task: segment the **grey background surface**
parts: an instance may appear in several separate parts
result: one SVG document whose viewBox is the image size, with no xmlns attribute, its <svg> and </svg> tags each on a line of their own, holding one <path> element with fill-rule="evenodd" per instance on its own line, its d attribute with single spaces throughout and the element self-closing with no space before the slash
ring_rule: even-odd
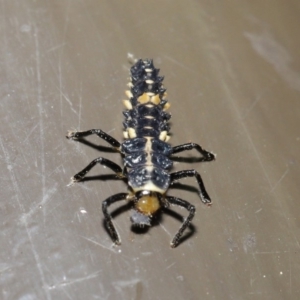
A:
<svg viewBox="0 0 300 300">
<path fill-rule="evenodd" d="M 1 234 L 0 271 L 1 299 L 296 299 L 300 299 L 299 215 L 300 75 L 299 0 L 251 1 L 166 1 L 115 1 L 77 0 L 29 1 L 1 0 L 0 5 L 0 116 L 1 120 L 0 135 L 1 198 L 0 207 Z M 98 151 L 97 145 L 106 146 L 97 136 L 89 138 L 90 146 L 65 139 L 66 130 L 99 128 L 122 140 L 122 101 L 128 80 L 128 52 L 139 58 L 152 58 L 164 76 L 172 113 L 172 146 L 192 141 L 217 154 L 217 161 L 209 163 L 176 162 L 174 170 L 194 168 L 200 172 L 213 202 L 212 208 L 205 207 L 199 200 L 193 178 L 182 181 L 182 188 L 170 189 L 170 195 L 176 195 L 196 205 L 197 213 L 186 239 L 175 249 L 169 248 L 169 242 L 180 225 L 180 218 L 186 216 L 186 211 L 172 207 L 177 215 L 164 214 L 158 225 L 143 234 L 132 232 L 129 220 L 130 210 L 115 214 L 115 223 L 122 238 L 122 246 L 114 247 L 103 225 L 101 202 L 112 194 L 128 190 L 120 180 L 104 180 L 100 175 L 110 175 L 110 170 L 99 167 L 90 172 L 94 179 L 68 187 L 71 177 L 93 159 L 101 155 L 118 163 L 122 161 L 118 154 Z M 182 153 L 186 158 L 198 156 L 196 152 Z"/>
</svg>

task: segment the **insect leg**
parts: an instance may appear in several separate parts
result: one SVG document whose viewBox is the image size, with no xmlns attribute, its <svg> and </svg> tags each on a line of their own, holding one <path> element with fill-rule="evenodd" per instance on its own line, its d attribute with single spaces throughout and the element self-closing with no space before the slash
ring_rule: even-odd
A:
<svg viewBox="0 0 300 300">
<path fill-rule="evenodd" d="M 193 169 L 191 170 L 184 170 L 176 172 L 170 174 L 170 180 L 171 184 L 178 180 L 182 178 L 191 177 L 195 177 L 199 186 L 200 192 L 199 190 L 200 194 L 201 201 L 205 204 L 211 204 L 211 200 L 207 192 L 206 191 L 203 181 L 199 173 Z"/>
<path fill-rule="evenodd" d="M 74 182 L 76 182 L 82 180 L 89 171 L 98 163 L 104 166 L 109 168 L 116 173 L 119 178 L 124 177 L 123 174 L 122 169 L 120 166 L 113 162 L 107 159 L 101 157 L 97 157 L 99 158 L 94 159 L 90 164 L 81 171 L 79 172 L 70 179 Z"/>
<path fill-rule="evenodd" d="M 187 218 L 186 218 L 176 234 L 171 242 L 171 247 L 174 248 L 179 244 L 180 237 L 181 237 L 184 231 L 187 227 L 193 218 L 195 214 L 195 206 L 192 205 L 188 202 L 179 198 L 170 196 L 168 196 L 167 195 L 166 200 L 172 204 L 174 204 L 182 207 L 188 210 L 189 212 L 189 214 Z"/>
<path fill-rule="evenodd" d="M 69 139 L 77 139 L 91 135 L 95 134 L 107 142 L 112 146 L 115 148 L 119 149 L 120 145 L 120 143 L 115 139 L 111 136 L 103 131 L 99 129 L 90 129 L 92 130 L 82 131 L 68 131 L 67 136 L 65 136 Z"/>
<path fill-rule="evenodd" d="M 196 149 L 197 151 L 203 155 L 203 161 L 211 161 L 215 159 L 215 155 L 209 152 L 204 149 L 199 145 L 195 143 L 187 143 L 185 144 L 179 145 L 172 148 L 172 154 L 177 153 L 188 150 Z"/>
<path fill-rule="evenodd" d="M 112 204 L 118 201 L 126 199 L 126 198 L 128 194 L 126 193 L 120 193 L 112 196 L 111 196 L 104 201 L 103 201 L 102 205 L 102 209 L 105 219 L 107 228 L 113 241 L 115 244 L 119 245 L 121 244 L 121 240 L 114 225 L 112 221 L 112 218 L 107 209 Z"/>
</svg>

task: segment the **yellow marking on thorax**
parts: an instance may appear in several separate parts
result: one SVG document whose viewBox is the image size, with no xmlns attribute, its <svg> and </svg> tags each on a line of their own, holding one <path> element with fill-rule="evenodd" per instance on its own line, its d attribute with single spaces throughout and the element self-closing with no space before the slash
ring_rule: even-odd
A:
<svg viewBox="0 0 300 300">
<path fill-rule="evenodd" d="M 147 140 L 145 145 L 145 149 L 144 149 L 147 154 L 146 163 L 147 166 L 151 166 L 153 165 L 151 161 L 151 154 L 150 154 L 152 150 L 152 139 L 154 139 L 150 137 L 146 137 L 146 141 Z"/>
<path fill-rule="evenodd" d="M 137 193 L 138 191 L 149 190 L 147 191 L 157 192 L 161 194 L 165 194 L 166 192 L 166 190 L 164 189 L 162 189 L 153 184 L 152 181 L 150 181 L 148 182 L 142 186 L 133 188 L 132 186 L 132 188 L 135 193 Z M 151 166 L 147 166 L 147 170 L 149 168 L 154 168 Z"/>
<path fill-rule="evenodd" d="M 145 137 L 147 141 L 146 140 L 145 148 L 145 152 L 149 152 L 148 153 L 153 149 L 151 149 L 152 141 L 153 138 L 148 136 L 149 137 Z"/>
</svg>

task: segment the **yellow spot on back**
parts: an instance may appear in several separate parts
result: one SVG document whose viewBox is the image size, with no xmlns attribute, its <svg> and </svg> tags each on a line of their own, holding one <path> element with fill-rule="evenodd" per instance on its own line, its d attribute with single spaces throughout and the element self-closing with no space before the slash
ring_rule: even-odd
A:
<svg viewBox="0 0 300 300">
<path fill-rule="evenodd" d="M 161 100 L 158 94 L 148 93 L 150 92 L 142 94 L 140 97 L 138 97 L 137 101 L 142 104 L 144 104 L 150 102 L 154 104 L 154 105 L 158 105 L 161 101 Z"/>
<path fill-rule="evenodd" d="M 146 93 L 145 93 L 141 95 L 137 100 L 139 103 L 144 104 L 149 102 L 150 98 L 148 94 Z"/>
<path fill-rule="evenodd" d="M 151 102 L 156 105 L 158 105 L 160 102 L 161 101 L 158 94 L 156 95 L 151 97 Z"/>
</svg>

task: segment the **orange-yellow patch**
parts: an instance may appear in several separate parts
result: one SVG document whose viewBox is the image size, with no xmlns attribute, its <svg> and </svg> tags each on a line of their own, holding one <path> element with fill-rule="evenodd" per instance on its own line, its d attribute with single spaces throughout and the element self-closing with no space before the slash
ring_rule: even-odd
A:
<svg viewBox="0 0 300 300">
<path fill-rule="evenodd" d="M 136 209 L 142 213 L 146 215 L 151 215 L 155 213 L 160 207 L 160 204 L 158 198 L 155 196 L 146 195 L 146 196 L 141 197 L 136 205 Z"/>
</svg>

